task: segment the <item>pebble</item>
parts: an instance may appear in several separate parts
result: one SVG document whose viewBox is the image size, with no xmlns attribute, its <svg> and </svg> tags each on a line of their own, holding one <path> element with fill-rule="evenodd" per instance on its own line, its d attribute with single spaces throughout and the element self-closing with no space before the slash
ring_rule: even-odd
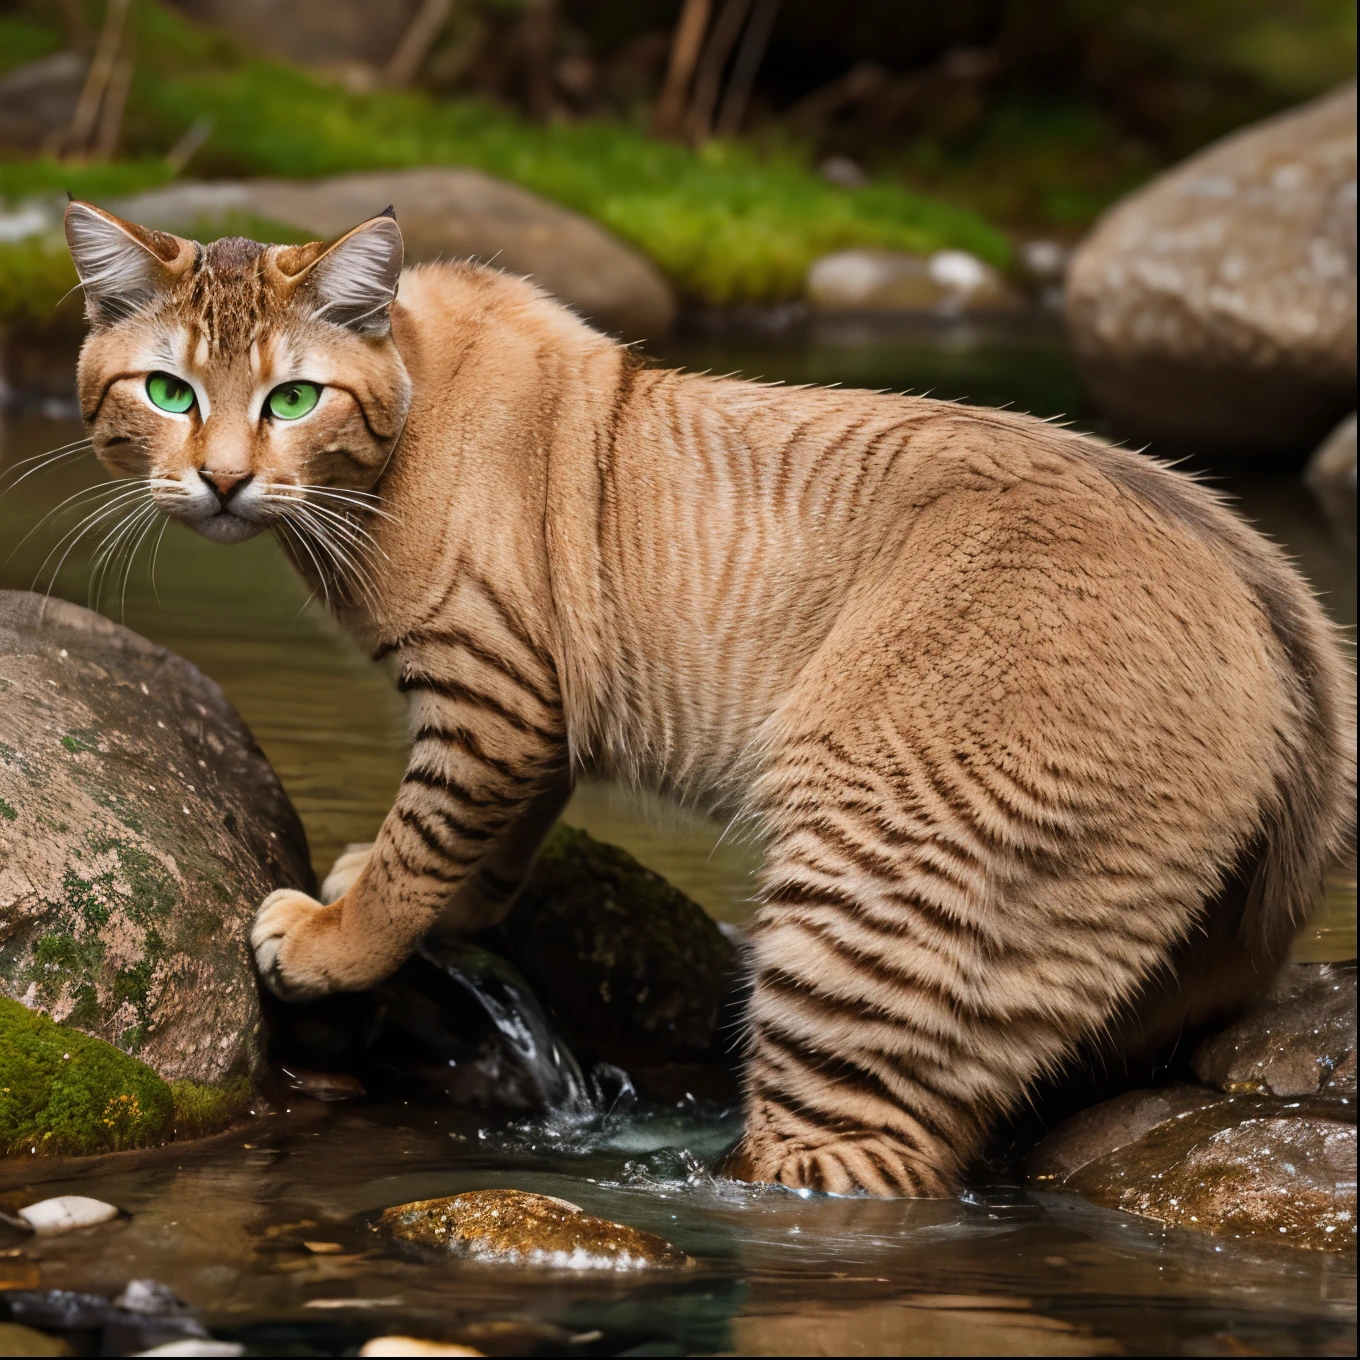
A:
<svg viewBox="0 0 1360 1360">
<path fill-rule="evenodd" d="M 115 1219 L 119 1213 L 117 1207 L 92 1198 L 76 1195 L 65 1195 L 44 1200 L 20 1209 L 17 1215 L 36 1233 L 42 1235 L 54 1235 L 81 1228 L 94 1226 Z"/>
<path fill-rule="evenodd" d="M 245 1346 L 240 1343 L 214 1340 L 205 1338 L 185 1338 L 164 1343 L 146 1350 L 133 1352 L 133 1356 L 224 1357 L 239 1357 L 245 1353 Z"/>
<path fill-rule="evenodd" d="M 419 1201 L 388 1208 L 381 1216 L 380 1226 L 399 1238 L 424 1245 L 435 1246 L 480 1260 L 572 1270 L 623 1270 L 684 1268 L 695 1262 L 667 1241 L 653 1234 L 586 1214 L 577 1206 L 561 1199 L 515 1190 L 477 1190 L 450 1197 Z"/>
<path fill-rule="evenodd" d="M 361 1357 L 463 1356 L 468 1357 L 478 1357 L 486 1354 L 479 1350 L 454 1343 L 436 1342 L 403 1335 L 390 1335 L 372 1338 L 361 1347 L 358 1353 Z"/>
</svg>

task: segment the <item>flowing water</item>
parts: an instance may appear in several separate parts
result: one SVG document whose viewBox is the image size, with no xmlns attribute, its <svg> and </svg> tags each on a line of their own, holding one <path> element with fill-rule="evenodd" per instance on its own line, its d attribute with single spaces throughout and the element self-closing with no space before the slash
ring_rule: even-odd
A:
<svg viewBox="0 0 1360 1360">
<path fill-rule="evenodd" d="M 117 1203 L 130 1217 L 87 1233 L 24 1244 L 40 1260 L 43 1287 L 117 1293 L 131 1277 L 162 1279 L 198 1309 L 213 1331 L 265 1354 L 343 1354 L 384 1331 L 460 1338 L 492 1354 L 1199 1354 L 1354 1354 L 1355 1258 L 1225 1242 L 999 1183 L 950 1202 L 882 1203 L 810 1197 L 718 1181 L 706 1169 L 737 1132 L 735 1113 L 687 1099 L 672 1107 L 639 1104 L 619 1081 L 602 1104 L 528 1001 L 469 976 L 465 984 L 561 1112 L 536 1122 L 445 1108 L 291 1100 L 240 1134 L 90 1164 L 0 1167 L 0 1197 L 78 1192 Z M 105 573 L 100 607 L 214 675 L 250 723 L 301 812 L 320 872 L 349 841 L 371 839 L 404 767 L 402 706 L 383 679 L 305 595 L 268 538 L 225 550 L 174 527 L 149 532 L 129 573 Z M 1060 338 L 1042 329 L 983 332 L 957 327 L 890 334 L 844 327 L 784 338 L 703 338 L 669 346 L 667 361 L 756 377 L 921 391 L 1090 421 Z M 369 1228 L 371 1213 L 393 1203 L 495 1185 L 546 1192 L 672 1239 L 701 1263 L 681 1277 L 534 1275 L 392 1249 Z M 33 525 L 56 505 L 104 476 L 81 454 L 13 485 L 20 461 L 81 435 L 69 421 L 14 416 L 1 426 L 0 587 L 47 589 L 85 604 L 96 525 L 56 568 L 80 514 Z M 580 787 L 566 817 L 631 850 L 727 922 L 745 916 L 756 855 L 704 820 L 599 784 Z M 1339 623 L 1355 625 L 1355 557 L 1295 478 L 1224 480 L 1246 513 L 1293 552 Z M 1333 891 L 1295 950 L 1305 960 L 1355 956 L 1354 886 Z"/>
</svg>

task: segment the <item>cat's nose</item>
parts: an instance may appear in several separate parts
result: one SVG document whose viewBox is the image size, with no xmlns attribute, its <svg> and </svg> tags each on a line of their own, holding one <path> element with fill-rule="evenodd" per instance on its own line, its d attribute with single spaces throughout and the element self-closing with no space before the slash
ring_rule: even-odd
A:
<svg viewBox="0 0 1360 1360">
<path fill-rule="evenodd" d="M 214 488 L 222 504 L 225 505 L 234 493 L 253 478 L 253 473 L 210 472 L 201 468 L 198 475 L 209 485 Z"/>
</svg>

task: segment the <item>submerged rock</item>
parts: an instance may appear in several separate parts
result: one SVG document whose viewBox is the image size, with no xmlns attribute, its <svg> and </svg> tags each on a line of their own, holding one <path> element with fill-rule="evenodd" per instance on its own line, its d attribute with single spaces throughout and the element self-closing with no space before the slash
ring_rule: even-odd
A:
<svg viewBox="0 0 1360 1360">
<path fill-rule="evenodd" d="M 1205 1084 L 1226 1092 L 1254 1092 L 1286 1097 L 1312 1095 L 1322 1091 L 1340 1096 L 1356 1096 L 1355 1057 L 1357 1032 L 1355 963 L 1346 965 L 1295 964 L 1284 972 L 1272 995 L 1218 1035 L 1203 1042 L 1192 1058 L 1195 1074 Z"/>
<path fill-rule="evenodd" d="M 589 219 L 527 191 L 475 170 L 439 167 L 358 173 L 310 181 L 267 180 L 176 184 L 121 201 L 114 210 L 139 223 L 192 236 L 225 229 L 254 233 L 250 218 L 289 227 L 307 237 L 330 239 L 393 204 L 405 243 L 407 265 L 472 257 L 529 277 L 602 329 L 620 332 L 630 339 L 656 338 L 669 331 L 677 308 L 670 286 L 654 265 Z"/>
<path fill-rule="evenodd" d="M 1313 453 L 1305 469 L 1304 480 L 1318 501 L 1337 535 L 1354 550 L 1357 536 L 1357 415 L 1353 412 L 1339 423 Z"/>
<path fill-rule="evenodd" d="M 277 886 L 314 890 L 302 827 L 275 774 L 218 686 L 189 663 L 92 611 L 25 592 L 0 592 L 0 988 L 1 993 L 140 1058 L 163 1077 L 238 1089 L 261 1064 L 259 1000 L 246 934 L 261 899 Z M 186 1120 L 209 1126 L 226 1111 L 200 1088 L 183 1112 Z"/>
<path fill-rule="evenodd" d="M 1033 1153 L 1030 1176 L 1037 1186 L 1074 1192 L 1100 1205 L 1146 1216 L 1170 1226 L 1191 1227 L 1237 1237 L 1262 1237 L 1307 1248 L 1340 1251 L 1353 1249 L 1356 1236 L 1356 1131 L 1353 1105 L 1316 1098 L 1286 1103 L 1278 1098 L 1181 1088 L 1130 1093 L 1078 1114 L 1047 1137 Z"/>
<path fill-rule="evenodd" d="M 521 970 L 577 1055 L 587 1064 L 602 1061 L 628 1068 L 723 1060 L 732 1037 L 723 1029 L 737 984 L 738 960 L 732 945 L 702 908 L 624 850 L 596 840 L 587 833 L 559 823 L 547 840 L 529 881 L 506 921 L 486 938 Z"/>
<path fill-rule="evenodd" d="M 1171 444 L 1239 455 L 1273 453 L 1304 456 L 1353 404 L 1356 375 L 1356 91 L 1353 83 L 1309 104 L 1245 129 L 1206 149 L 1114 207 L 1079 248 L 1067 277 L 1066 313 L 1079 364 L 1099 403 L 1129 431 Z"/>
<path fill-rule="evenodd" d="M 579 1207 L 563 1200 L 516 1190 L 483 1190 L 442 1198 L 408 1203 L 384 1210 L 379 1225 L 393 1236 L 422 1245 L 440 1248 L 479 1260 L 571 1270 L 630 1270 L 682 1268 L 694 1264 L 690 1258 L 659 1236 L 585 1214 Z"/>
</svg>

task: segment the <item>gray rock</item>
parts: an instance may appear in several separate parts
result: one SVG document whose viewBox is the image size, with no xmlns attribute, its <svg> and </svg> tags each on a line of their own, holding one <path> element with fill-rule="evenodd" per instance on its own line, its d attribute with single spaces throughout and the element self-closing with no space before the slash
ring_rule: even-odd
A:
<svg viewBox="0 0 1360 1360">
<path fill-rule="evenodd" d="M 1119 204 L 1103 217 L 1076 254 L 1067 278 L 1066 313 L 1079 362 L 1096 399 L 1128 430 L 1166 443 L 1247 454 L 1306 453 L 1354 402 L 1356 375 L 1356 90 L 1352 84 L 1303 107 L 1246 129 L 1208 148 Z"/>
<path fill-rule="evenodd" d="M 532 278 L 595 325 L 631 338 L 657 338 L 673 324 L 676 304 L 668 283 L 651 263 L 586 218 L 519 188 L 471 169 L 431 168 L 361 173 L 308 182 L 267 180 L 176 184 L 112 204 L 117 213 L 145 225 L 186 234 L 202 234 L 218 223 L 254 217 L 289 226 L 306 235 L 327 240 L 393 204 L 403 233 L 408 264 L 472 257 Z"/>
<path fill-rule="evenodd" d="M 304 832 L 275 774 L 217 685 L 184 660 L 91 611 L 26 592 L 0 591 L 0 993 L 134 1053 L 166 1078 L 215 1083 L 254 1072 L 261 1061 L 259 999 L 246 933 L 262 897 L 278 886 L 314 891 Z"/>
<path fill-rule="evenodd" d="M 955 250 L 940 251 L 928 257 L 881 249 L 857 248 L 837 252 L 814 261 L 804 287 L 809 306 L 816 312 L 932 313 L 950 317 L 969 312 L 1008 311 L 1023 305 L 1023 300 L 994 269 L 968 253 Z"/>
<path fill-rule="evenodd" d="M 70 124 L 87 72 L 89 61 L 75 51 L 61 51 L 9 71 L 0 81 L 0 145 L 28 152 L 39 151 Z"/>
<path fill-rule="evenodd" d="M 1030 1177 L 1037 1186 L 1075 1193 L 1098 1204 L 1153 1219 L 1169 1226 L 1186 1227 L 1237 1237 L 1255 1237 L 1318 1250 L 1351 1251 L 1356 1237 L 1356 1137 L 1354 1103 L 1316 1098 L 1289 1102 L 1261 1095 L 1229 1095 L 1181 1087 L 1168 1090 L 1131 1093 L 1076 1115 L 1037 1146 L 1031 1160 Z"/>
<path fill-rule="evenodd" d="M 1305 483 L 1314 494 L 1339 537 L 1354 547 L 1357 535 L 1357 415 L 1353 412 L 1341 421 L 1319 446 L 1310 458 L 1304 474 Z"/>
<path fill-rule="evenodd" d="M 1354 1056 L 1357 1036 L 1356 999 L 1356 968 L 1352 965 L 1295 964 L 1284 972 L 1272 995 L 1227 1029 L 1201 1044 L 1192 1058 L 1196 1076 L 1207 1085 L 1226 1092 L 1254 1092 L 1286 1097 L 1313 1095 L 1325 1089 L 1338 1095 L 1356 1095 Z"/>
</svg>

